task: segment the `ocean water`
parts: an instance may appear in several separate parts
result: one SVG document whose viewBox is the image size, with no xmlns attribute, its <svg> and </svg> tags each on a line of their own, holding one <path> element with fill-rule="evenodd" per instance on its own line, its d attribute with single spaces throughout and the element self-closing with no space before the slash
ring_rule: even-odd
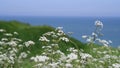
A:
<svg viewBox="0 0 120 68">
<path fill-rule="evenodd" d="M 104 36 L 100 38 L 107 40 L 111 40 L 113 43 L 111 45 L 112 47 L 116 47 L 120 46 L 120 17 L 51 17 L 53 16 L 49 17 L 44 17 L 32 16 L 28 17 L 30 16 L 0 16 L 0 20 L 7 20 L 5 21 L 15 20 L 31 24 L 32 25 L 49 25 L 55 27 L 63 27 L 63 29 L 66 33 L 68 32 L 72 32 L 74 33 L 70 36 L 72 36 L 77 39 L 83 42 L 85 42 L 85 40 L 80 37 L 83 35 L 91 35 L 91 34 L 94 30 L 95 29 L 94 22 L 97 20 L 99 20 L 103 22 L 104 26 L 103 31 L 102 29 L 102 34 L 103 32 Z"/>
</svg>

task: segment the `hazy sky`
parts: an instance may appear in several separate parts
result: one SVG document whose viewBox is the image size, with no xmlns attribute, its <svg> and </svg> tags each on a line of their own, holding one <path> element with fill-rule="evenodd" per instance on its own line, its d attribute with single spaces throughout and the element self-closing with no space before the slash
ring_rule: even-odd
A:
<svg viewBox="0 0 120 68">
<path fill-rule="evenodd" d="M 7 15 L 13 15 L 17 16 L 15 15 L 24 16 L 120 16 L 120 0 L 0 0 L 0 16 Z"/>
</svg>

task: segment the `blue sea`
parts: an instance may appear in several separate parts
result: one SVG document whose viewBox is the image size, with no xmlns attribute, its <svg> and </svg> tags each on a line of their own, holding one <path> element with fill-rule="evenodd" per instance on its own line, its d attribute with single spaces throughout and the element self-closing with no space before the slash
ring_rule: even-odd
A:
<svg viewBox="0 0 120 68">
<path fill-rule="evenodd" d="M 91 34 L 94 30 L 95 28 L 94 23 L 96 20 L 100 20 L 102 23 L 103 21 L 104 27 L 102 31 L 103 35 L 104 33 L 104 36 L 100 38 L 107 40 L 111 40 L 113 43 L 111 45 L 112 47 L 116 47 L 120 46 L 120 17 L 61 17 L 47 16 L 49 17 L 45 16 L 0 16 L 0 20 L 7 20 L 5 21 L 15 20 L 23 22 L 28 23 L 35 26 L 36 25 L 49 25 L 55 27 L 63 27 L 63 29 L 66 33 L 69 32 L 73 32 L 72 36 L 77 39 L 83 42 L 84 42 L 86 41 L 82 39 L 81 36 L 84 35 L 91 35 Z"/>
</svg>

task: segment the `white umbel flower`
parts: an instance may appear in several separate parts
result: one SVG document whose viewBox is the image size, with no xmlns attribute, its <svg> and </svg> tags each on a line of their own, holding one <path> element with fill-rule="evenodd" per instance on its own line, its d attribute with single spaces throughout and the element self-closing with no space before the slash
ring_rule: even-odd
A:
<svg viewBox="0 0 120 68">
<path fill-rule="evenodd" d="M 82 38 L 85 39 L 89 36 L 86 35 L 83 35 Z"/>
<path fill-rule="evenodd" d="M 45 42 L 49 42 L 51 40 L 49 40 L 44 36 L 43 36 L 39 38 L 39 40 Z"/>
<path fill-rule="evenodd" d="M 65 37 L 60 37 L 60 40 L 67 42 L 69 42 L 69 39 Z"/>
<path fill-rule="evenodd" d="M 68 62 L 65 66 L 67 67 L 65 68 L 73 68 L 73 65 L 69 63 Z"/>
<path fill-rule="evenodd" d="M 36 62 L 46 62 L 44 61 L 49 60 L 49 57 L 45 56 L 35 56 L 37 57 L 33 57 L 30 59 Z"/>
<path fill-rule="evenodd" d="M 79 58 L 78 57 L 76 54 L 72 53 L 70 53 L 67 57 L 72 60 Z"/>
<path fill-rule="evenodd" d="M 36 44 L 34 42 L 30 40 L 30 41 L 25 42 L 25 46 L 28 47 L 31 45 L 32 45 Z"/>
<path fill-rule="evenodd" d="M 100 27 L 103 28 L 103 23 L 101 21 L 97 20 L 96 22 L 95 20 L 95 25 L 96 27 Z"/>
</svg>

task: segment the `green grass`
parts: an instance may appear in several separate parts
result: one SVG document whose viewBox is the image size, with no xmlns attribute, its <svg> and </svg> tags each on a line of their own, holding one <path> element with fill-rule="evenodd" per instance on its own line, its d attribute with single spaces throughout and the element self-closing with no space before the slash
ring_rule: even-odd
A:
<svg viewBox="0 0 120 68">
<path fill-rule="evenodd" d="M 30 53 L 29 57 L 31 56 L 35 56 L 37 54 L 41 54 L 41 53 L 43 49 L 41 47 L 44 45 L 42 44 L 38 41 L 38 40 L 41 35 L 47 32 L 54 31 L 52 30 L 56 29 L 50 26 L 42 25 L 44 26 L 32 26 L 29 24 L 16 21 L 0 21 L 0 29 L 4 29 L 8 31 L 6 32 L 13 33 L 15 31 L 19 33 L 19 34 L 20 35 L 15 37 L 19 38 L 23 40 L 23 42 L 31 40 L 35 42 L 36 44 L 30 48 L 31 55 Z M 78 48 L 84 50 L 84 53 L 88 53 L 92 55 L 93 57 L 98 58 L 102 56 L 103 55 L 98 56 L 100 55 L 96 52 L 98 51 L 102 51 L 100 52 L 106 51 L 110 51 L 108 50 L 113 51 L 111 50 L 115 51 L 117 49 L 115 48 L 110 47 L 108 48 L 102 46 L 96 45 L 98 44 L 88 45 L 86 44 L 81 42 L 78 40 L 71 37 L 67 36 L 68 38 L 74 42 L 74 43 L 69 42 L 70 43 L 60 42 L 59 41 L 60 49 L 61 51 L 65 53 L 67 53 L 66 50 L 67 49 L 70 47 L 74 47 L 76 48 L 74 44 L 75 43 L 76 44 Z M 31 64 L 31 61 L 28 59 L 30 58 L 26 59 L 25 59 L 23 64 L 22 62 L 22 66 L 24 66 L 24 68 L 31 68 L 31 65 L 32 67 L 35 63 L 32 62 Z M 110 52 L 109 54 L 114 55 L 119 55 L 120 53 L 114 53 Z M 95 48 L 98 50 L 94 52 L 93 49 Z M 0 33 L 0 37 L 2 36 Z M 26 50 L 25 48 L 24 50 Z M 87 67 L 89 68 L 89 66 Z"/>
<path fill-rule="evenodd" d="M 32 26 L 28 24 L 16 21 L 0 21 L 0 29 L 4 29 L 8 31 L 6 32 L 13 33 L 15 31 L 19 33 L 19 36 L 16 36 L 24 41 L 23 42 L 31 40 L 35 42 L 36 43 L 35 46 L 34 45 L 31 49 L 32 54 L 35 55 L 37 53 L 41 52 L 42 48 L 41 50 L 41 46 L 42 46 L 38 40 L 41 35 L 47 32 L 53 31 L 55 28 L 52 28 L 54 27 L 44 25 L 40 26 Z M 67 48 L 72 47 L 70 46 L 74 47 L 75 46 L 71 43 L 67 43 L 61 42 L 59 43 L 61 46 L 60 50 L 61 49 L 64 53 L 65 52 Z M 79 41 L 75 39 L 70 37 L 70 39 L 76 43 L 79 47 L 80 48 L 84 48 L 83 43 L 82 43 Z"/>
</svg>

